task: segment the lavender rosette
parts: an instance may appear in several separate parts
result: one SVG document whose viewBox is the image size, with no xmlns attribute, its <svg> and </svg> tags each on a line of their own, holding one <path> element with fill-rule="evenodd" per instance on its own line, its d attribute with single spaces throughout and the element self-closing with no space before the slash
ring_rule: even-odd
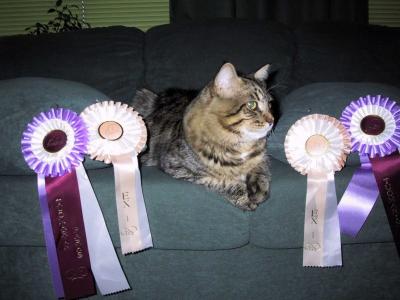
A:
<svg viewBox="0 0 400 300">
<path fill-rule="evenodd" d="M 352 178 L 338 206 L 338 210 L 342 232 L 351 236 L 356 236 L 365 222 L 375 203 L 379 194 L 382 198 L 397 248 L 400 254 L 400 187 L 398 183 L 400 179 L 400 158 L 398 150 L 400 146 L 400 106 L 388 98 L 380 95 L 374 96 L 367 95 L 351 102 L 344 110 L 340 120 L 351 136 L 351 151 L 359 153 L 361 165 Z"/>
<path fill-rule="evenodd" d="M 87 149 L 88 137 L 86 127 L 80 117 L 74 112 L 67 109 L 60 108 L 42 112 L 34 118 L 27 126 L 23 133 L 21 143 L 22 153 L 28 166 L 38 174 L 52 177 L 61 176 L 72 171 L 72 170 L 80 165 L 84 158 L 84 154 Z"/>
<path fill-rule="evenodd" d="M 91 268 L 81 207 L 78 183 L 75 168 L 81 165 L 87 146 L 88 139 L 86 126 L 76 113 L 68 109 L 56 108 L 39 114 L 28 124 L 22 135 L 21 146 L 22 153 L 26 162 L 37 174 L 39 195 L 46 246 L 53 282 L 57 297 L 64 297 L 68 299 L 92 295 L 96 292 Z"/>
</svg>

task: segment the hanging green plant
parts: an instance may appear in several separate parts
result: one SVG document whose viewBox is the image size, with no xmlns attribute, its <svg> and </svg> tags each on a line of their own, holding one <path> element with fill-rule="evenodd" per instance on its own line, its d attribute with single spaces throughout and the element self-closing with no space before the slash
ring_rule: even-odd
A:
<svg viewBox="0 0 400 300">
<path fill-rule="evenodd" d="M 63 0 L 56 0 L 54 6 L 54 7 L 49 9 L 47 13 L 55 16 L 47 24 L 37 23 L 24 29 L 33 35 L 39 35 L 45 33 L 53 33 L 71 31 L 79 30 L 85 28 L 91 28 L 90 24 L 88 23 L 79 16 L 79 7 L 76 5 L 63 5 Z M 75 12 L 78 11 L 78 13 Z"/>
</svg>

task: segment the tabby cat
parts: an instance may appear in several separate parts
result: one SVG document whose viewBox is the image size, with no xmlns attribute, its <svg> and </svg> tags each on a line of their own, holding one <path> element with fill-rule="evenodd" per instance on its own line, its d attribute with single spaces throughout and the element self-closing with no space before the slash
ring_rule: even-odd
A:
<svg viewBox="0 0 400 300">
<path fill-rule="evenodd" d="M 165 93 L 159 96 L 148 90 L 139 90 L 133 101 L 133 107 L 143 116 L 149 131 L 149 146 L 141 158 L 142 164 L 150 166 L 157 166 L 173 177 L 204 185 L 221 194 L 234 205 L 244 210 L 253 210 L 268 197 L 270 182 L 270 175 L 266 150 L 266 137 L 273 125 L 274 118 L 271 113 L 271 96 L 265 84 L 269 71 L 268 64 L 250 76 L 238 76 L 232 64 L 226 63 L 221 68 L 215 78 L 201 90 L 196 97 L 177 91 Z"/>
</svg>

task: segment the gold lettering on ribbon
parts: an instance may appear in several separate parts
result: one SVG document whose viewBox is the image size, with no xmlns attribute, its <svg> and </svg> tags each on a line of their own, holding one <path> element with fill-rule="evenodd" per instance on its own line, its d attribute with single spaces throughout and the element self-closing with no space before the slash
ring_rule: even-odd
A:
<svg viewBox="0 0 400 300">
<path fill-rule="evenodd" d="M 84 251 L 82 247 L 82 238 L 78 227 L 73 227 L 71 235 L 68 225 L 67 217 L 64 210 L 63 199 L 58 197 L 55 201 L 56 204 L 57 222 L 61 233 L 60 242 L 62 242 L 62 250 L 67 251 L 71 250 L 71 246 L 73 246 L 73 248 L 76 258 L 81 259 L 84 257 Z M 70 236 L 72 236 L 72 240 L 70 240 Z M 73 245 L 70 244 L 72 241 Z"/>
<path fill-rule="evenodd" d="M 86 267 L 82 266 L 76 269 L 68 269 L 70 270 L 66 271 L 66 275 L 68 280 L 73 281 L 83 279 L 89 276 L 89 273 Z"/>
<path fill-rule="evenodd" d="M 396 225 L 400 225 L 400 215 L 395 203 L 395 195 L 393 191 L 391 182 L 389 177 L 385 177 L 387 178 L 383 178 L 384 185 L 385 191 L 387 197 L 387 201 L 389 208 L 393 215 L 395 220 Z"/>
<path fill-rule="evenodd" d="M 129 197 L 129 192 L 122 192 L 122 196 L 123 202 L 124 203 L 126 207 L 130 207 L 130 204 L 129 204 L 131 200 L 130 195 Z"/>
<path fill-rule="evenodd" d="M 304 249 L 309 251 L 313 251 L 315 252 L 320 250 L 321 248 L 320 244 L 318 243 L 307 243 L 304 245 Z"/>
<path fill-rule="evenodd" d="M 312 223 L 317 224 L 318 224 L 318 209 L 312 209 L 311 213 L 311 217 Z"/>
<path fill-rule="evenodd" d="M 61 235 L 60 240 L 60 241 L 62 241 L 63 248 L 62 246 L 63 251 L 68 251 L 70 248 L 70 244 L 68 240 L 69 234 L 68 225 L 64 211 L 63 206 L 63 201 L 60 197 L 55 200 L 56 206 L 57 220 Z"/>
<path fill-rule="evenodd" d="M 304 246 L 304 250 L 316 252 L 320 250 L 322 248 L 319 242 L 313 242 L 311 243 L 306 243 Z M 319 216 L 319 212 L 317 208 L 311 210 L 311 224 L 314 225 L 318 225 Z M 315 241 L 316 239 L 316 235 L 315 231 L 312 231 L 311 234 L 311 239 Z"/>
<path fill-rule="evenodd" d="M 74 227 L 74 234 L 73 239 L 75 248 L 75 252 L 76 256 L 78 259 L 82 259 L 84 256 L 83 252 L 82 245 L 81 237 L 79 233 L 79 229 L 78 227 Z"/>
<path fill-rule="evenodd" d="M 123 235 L 132 236 L 136 233 L 138 229 L 136 226 L 128 224 L 130 223 L 129 214 L 126 214 L 126 226 L 122 232 L 120 233 Z M 129 208 L 134 204 L 130 195 L 129 192 L 122 192 L 122 198 L 124 206 L 123 205 L 124 209 Z"/>
</svg>

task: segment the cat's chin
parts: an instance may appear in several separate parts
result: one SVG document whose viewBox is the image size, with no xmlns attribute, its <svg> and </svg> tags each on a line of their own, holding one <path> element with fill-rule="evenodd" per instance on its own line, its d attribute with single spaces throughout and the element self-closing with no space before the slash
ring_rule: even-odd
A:
<svg viewBox="0 0 400 300">
<path fill-rule="evenodd" d="M 273 126 L 274 125 L 270 124 L 267 126 L 262 128 L 256 129 L 246 129 L 242 130 L 242 137 L 246 140 L 248 141 L 252 141 L 260 139 L 266 137 L 270 130 L 271 130 Z"/>
</svg>

